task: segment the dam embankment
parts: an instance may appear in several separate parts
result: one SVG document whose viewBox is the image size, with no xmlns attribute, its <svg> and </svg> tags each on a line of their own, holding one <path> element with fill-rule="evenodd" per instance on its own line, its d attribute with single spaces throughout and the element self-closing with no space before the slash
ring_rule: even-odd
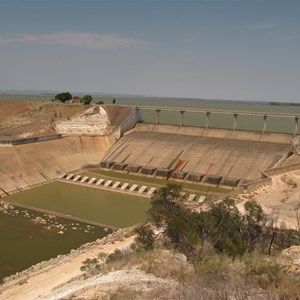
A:
<svg viewBox="0 0 300 300">
<path fill-rule="evenodd" d="M 2 139 L 1 146 L 12 146 L 0 148 L 0 195 L 7 195 L 19 190 L 20 191 L 58 177 L 62 173 L 66 173 L 83 168 L 90 165 L 98 165 L 101 160 L 116 140 L 126 131 L 134 127 L 139 120 L 139 112 L 133 106 L 105 106 L 93 105 L 83 109 L 77 105 L 69 105 L 39 104 L 26 106 L 17 103 L 13 104 L 17 108 L 21 105 L 22 110 L 8 122 L 5 118 L 4 126 L 10 124 L 11 131 L 8 139 Z M 47 117 L 53 116 L 50 123 L 45 125 L 45 129 L 57 134 L 48 134 L 43 136 L 39 126 L 27 128 L 26 124 L 39 117 L 37 123 Z M 25 134 L 17 131 L 13 135 L 14 127 L 18 127 L 20 132 L 24 124 L 24 130 L 31 129 Z M 2 107 L 10 112 L 11 106 L 7 104 Z M 20 138 L 26 134 L 26 138 Z"/>
<path fill-rule="evenodd" d="M 169 177 L 216 185 L 227 185 L 235 187 L 246 183 L 255 182 L 267 178 L 263 170 L 270 170 L 278 168 L 283 165 L 289 165 L 288 161 L 293 161 L 293 165 L 299 163 L 299 156 L 293 154 L 291 143 L 293 136 L 286 134 L 239 131 L 221 129 L 201 128 L 152 124 L 137 124 L 134 130 L 130 131 L 113 146 L 104 158 L 102 165 L 112 169 L 138 173 L 142 175 Z"/>
</svg>

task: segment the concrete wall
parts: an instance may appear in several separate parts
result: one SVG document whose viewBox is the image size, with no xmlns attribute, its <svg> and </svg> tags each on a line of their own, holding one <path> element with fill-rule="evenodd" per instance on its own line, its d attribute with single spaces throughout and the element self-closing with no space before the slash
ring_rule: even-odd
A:
<svg viewBox="0 0 300 300">
<path fill-rule="evenodd" d="M 277 143 L 286 144 L 291 144 L 292 136 L 287 134 L 268 133 L 264 133 L 263 136 L 260 132 L 244 131 L 234 131 L 226 129 L 217 129 L 209 128 L 207 129 L 198 127 L 194 127 L 170 125 L 159 125 L 151 124 L 141 123 L 136 125 L 136 131 L 148 131 L 162 133 L 169 133 L 186 135 L 190 135 L 208 137 L 229 139 L 238 140 L 256 141 Z"/>
<path fill-rule="evenodd" d="M 247 190 L 247 192 L 251 192 L 256 189 L 263 186 L 270 185 L 272 184 L 272 178 L 264 178 L 259 180 L 253 181 L 242 186 L 245 189 L 243 190 Z"/>
<path fill-rule="evenodd" d="M 57 134 L 59 135 L 44 136 L 40 137 L 26 138 L 22 139 L 10 140 L 0 141 L 0 146 L 9 146 L 26 144 L 40 142 L 53 140 L 58 139 L 62 139 L 61 134 Z"/>
<path fill-rule="evenodd" d="M 127 119 L 120 124 L 114 131 L 113 134 L 116 138 L 120 138 L 122 136 L 128 131 L 134 128 L 139 121 L 140 123 L 141 117 L 141 111 L 136 108 L 134 108 L 131 113 L 127 118 Z"/>
<path fill-rule="evenodd" d="M 300 168 L 300 164 L 294 164 L 294 165 L 278 167 L 273 169 L 265 170 L 265 172 L 268 176 L 272 176 L 282 174 L 288 172 L 294 171 L 295 170 L 299 170 Z"/>
<path fill-rule="evenodd" d="M 292 141 L 292 148 L 294 153 L 298 155 L 300 154 L 300 136 L 297 136 L 293 138 Z"/>
</svg>

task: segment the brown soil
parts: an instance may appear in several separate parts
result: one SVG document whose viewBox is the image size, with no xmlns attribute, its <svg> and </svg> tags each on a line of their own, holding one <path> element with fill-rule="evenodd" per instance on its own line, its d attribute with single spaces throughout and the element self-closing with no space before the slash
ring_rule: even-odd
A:
<svg viewBox="0 0 300 300">
<path fill-rule="evenodd" d="M 86 106 L 78 104 L 68 104 L 45 102 L 0 102 L 0 140 L 7 140 L 46 135 L 56 134 L 52 126 L 54 121 L 61 119 L 65 119 L 86 110 Z"/>
</svg>

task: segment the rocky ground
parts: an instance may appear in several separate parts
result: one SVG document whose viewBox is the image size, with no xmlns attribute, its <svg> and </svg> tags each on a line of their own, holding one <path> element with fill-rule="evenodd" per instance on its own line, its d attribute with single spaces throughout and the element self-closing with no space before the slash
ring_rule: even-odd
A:
<svg viewBox="0 0 300 300">
<path fill-rule="evenodd" d="M 295 229 L 300 230 L 300 171 L 295 171 L 272 177 L 272 185 L 262 187 L 248 194 L 241 194 L 237 197 L 239 204 L 238 206 L 242 211 L 243 203 L 250 199 L 255 199 L 263 207 L 265 212 L 270 216 L 276 227 Z"/>
</svg>

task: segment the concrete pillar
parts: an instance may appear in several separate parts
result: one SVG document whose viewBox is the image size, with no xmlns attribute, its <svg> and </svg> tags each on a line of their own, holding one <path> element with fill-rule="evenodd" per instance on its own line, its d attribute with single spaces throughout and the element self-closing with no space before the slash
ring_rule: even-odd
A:
<svg viewBox="0 0 300 300">
<path fill-rule="evenodd" d="M 266 131 L 267 127 L 267 115 L 264 115 L 263 118 L 264 122 L 262 132 L 263 133 Z"/>
<path fill-rule="evenodd" d="M 298 133 L 298 125 L 299 117 L 297 116 L 295 116 L 295 122 L 294 135 L 295 137 Z"/>
<path fill-rule="evenodd" d="M 186 112 L 181 110 L 180 113 L 180 125 L 179 123 L 180 127 L 183 126 L 184 120 L 184 113 Z"/>
<path fill-rule="evenodd" d="M 137 116 L 138 122 L 141 122 L 143 119 L 142 114 L 142 110 L 141 110 L 138 108 L 136 108 L 137 112 Z"/>
<path fill-rule="evenodd" d="M 209 124 L 209 119 L 211 112 L 206 112 L 206 126 L 205 124 L 206 130 L 208 128 Z"/>
<path fill-rule="evenodd" d="M 233 114 L 234 120 L 233 127 L 233 131 L 235 131 L 237 127 L 237 120 L 238 114 L 236 113 Z"/>
<path fill-rule="evenodd" d="M 156 124 L 159 124 L 159 114 L 161 111 L 161 109 L 156 109 Z"/>
</svg>

